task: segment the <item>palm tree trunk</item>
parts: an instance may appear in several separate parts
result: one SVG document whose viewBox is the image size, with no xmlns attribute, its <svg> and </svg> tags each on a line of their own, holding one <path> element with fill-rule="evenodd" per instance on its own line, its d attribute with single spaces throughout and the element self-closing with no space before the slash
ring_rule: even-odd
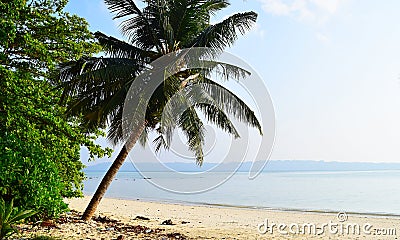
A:
<svg viewBox="0 0 400 240">
<path fill-rule="evenodd" d="M 86 209 L 82 217 L 82 220 L 87 221 L 91 219 L 95 212 L 106 191 L 115 177 L 118 171 L 124 162 L 128 155 L 130 151 L 134 146 L 136 142 L 139 138 L 141 134 L 145 127 L 144 123 L 137 132 L 133 135 L 130 138 L 127 142 L 122 148 L 117 157 L 106 173 L 96 191 Z"/>
</svg>

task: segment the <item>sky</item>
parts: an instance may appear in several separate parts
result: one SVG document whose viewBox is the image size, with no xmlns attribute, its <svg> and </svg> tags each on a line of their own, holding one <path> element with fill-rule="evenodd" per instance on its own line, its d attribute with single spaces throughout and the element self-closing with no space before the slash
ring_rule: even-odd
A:
<svg viewBox="0 0 400 240">
<path fill-rule="evenodd" d="M 236 12 L 254 11 L 258 13 L 257 23 L 250 32 L 240 38 L 228 52 L 238 56 L 252 66 L 262 78 L 269 91 L 274 104 L 276 119 L 276 142 L 270 159 L 281 160 L 316 160 L 350 162 L 400 162 L 400 28 L 398 24 L 400 20 L 400 1 L 394 0 L 376 1 L 372 0 L 233 0 L 229 8 L 214 17 L 212 22 L 217 22 Z M 118 29 L 118 22 L 114 20 L 102 0 L 71 0 L 65 10 L 88 19 L 91 31 L 100 31 L 108 35 L 123 39 Z M 147 153 L 144 149 L 141 153 L 144 159 Z"/>
</svg>

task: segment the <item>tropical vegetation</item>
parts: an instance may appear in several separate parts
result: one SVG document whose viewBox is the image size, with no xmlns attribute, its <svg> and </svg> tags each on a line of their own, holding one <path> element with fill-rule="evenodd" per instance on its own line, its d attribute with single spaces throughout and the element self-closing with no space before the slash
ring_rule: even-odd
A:
<svg viewBox="0 0 400 240">
<path fill-rule="evenodd" d="M 82 127 L 78 117 L 67 117 L 65 113 L 66 109 L 58 104 L 61 98 L 62 91 L 56 88 L 54 75 L 58 65 L 62 62 L 74 60 L 86 55 L 90 55 L 98 50 L 98 46 L 94 42 L 85 20 L 62 11 L 67 1 L 61 0 L 48 1 L 34 0 L 30 1 L 22 0 L 1 1 L 0 2 L 0 121 L 0 197 L 8 202 L 12 201 L 20 209 L 31 209 L 39 212 L 34 217 L 41 218 L 54 218 L 67 209 L 67 205 L 63 201 L 63 197 L 75 197 L 82 196 L 82 184 L 84 177 L 82 170 L 84 166 L 80 159 L 80 146 L 85 146 L 90 150 L 91 158 L 100 157 L 109 154 L 111 150 L 102 148 L 93 141 L 103 132 L 98 129 L 90 131 Z"/>
<path fill-rule="evenodd" d="M 14 225 L 19 223 L 25 219 L 35 214 L 36 214 L 36 212 L 32 210 L 18 210 L 20 209 L 14 207 L 12 199 L 10 202 L 5 202 L 4 200 L 0 198 L 0 240 L 8 238 L 13 235 L 13 234 L 18 233 L 18 229 L 16 229 Z"/>
</svg>

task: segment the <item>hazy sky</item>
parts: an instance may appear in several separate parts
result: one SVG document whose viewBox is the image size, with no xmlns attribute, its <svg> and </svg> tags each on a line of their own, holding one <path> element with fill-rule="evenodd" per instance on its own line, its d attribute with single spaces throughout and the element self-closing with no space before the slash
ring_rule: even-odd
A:
<svg viewBox="0 0 400 240">
<path fill-rule="evenodd" d="M 400 162 L 400 6 L 400 1 L 396 0 L 254 0 L 244 1 L 233 0 L 230 7 L 214 18 L 216 22 L 235 12 L 253 10 L 259 14 L 257 24 L 251 32 L 239 39 L 229 52 L 239 56 L 257 70 L 269 89 L 275 107 L 277 130 L 275 147 L 272 153 L 271 159 L 296 159 L 341 161 Z M 118 31 L 118 23 L 113 20 L 102 0 L 70 0 L 67 10 L 87 19 L 93 31 L 99 31 L 123 39 Z"/>
</svg>

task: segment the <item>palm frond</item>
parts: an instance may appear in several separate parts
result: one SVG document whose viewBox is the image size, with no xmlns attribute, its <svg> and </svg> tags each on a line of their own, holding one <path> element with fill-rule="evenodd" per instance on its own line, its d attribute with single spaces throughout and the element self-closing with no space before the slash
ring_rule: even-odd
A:
<svg viewBox="0 0 400 240">
<path fill-rule="evenodd" d="M 156 8 L 149 2 L 147 7 L 145 8 L 143 12 L 139 9 L 133 0 L 105 0 L 105 2 L 108 6 L 109 10 L 115 14 L 114 19 L 130 17 L 123 21 L 120 25 L 120 29 L 122 34 L 129 39 L 131 43 L 142 49 L 151 50 L 155 47 L 160 54 L 165 52 L 160 41 L 159 34 L 159 28 L 157 20 L 158 8 Z"/>
<path fill-rule="evenodd" d="M 142 71 L 145 67 L 136 61 L 124 58 L 98 58 L 93 57 L 89 58 L 82 58 L 77 61 L 73 61 L 60 65 L 60 73 L 59 77 L 62 82 L 61 85 L 64 89 L 64 95 L 75 95 L 74 93 L 86 91 L 88 89 L 92 89 L 94 84 L 95 86 L 99 85 L 103 86 L 111 82 L 115 82 L 121 79 L 131 79 Z"/>
<path fill-rule="evenodd" d="M 142 147 L 145 147 L 146 144 L 148 139 L 148 135 L 149 129 L 146 127 L 143 131 L 139 139 L 139 143 L 140 143 Z"/>
<path fill-rule="evenodd" d="M 143 66 L 145 63 L 149 63 L 157 58 L 158 54 L 155 52 L 141 49 L 125 42 L 111 36 L 108 36 L 100 32 L 95 32 L 94 34 L 96 38 L 99 42 L 103 49 L 110 57 L 115 58 L 121 58 L 134 59 L 137 61 L 143 61 Z"/>
<path fill-rule="evenodd" d="M 228 116 L 224 113 L 224 111 L 217 106 L 207 103 L 199 103 L 195 106 L 202 111 L 207 118 L 208 121 L 214 124 L 221 129 L 232 135 L 236 138 L 239 138 L 240 136 L 238 132 L 233 124 L 230 120 Z"/>
<path fill-rule="evenodd" d="M 114 19 L 126 17 L 132 15 L 141 15 L 141 12 L 133 0 L 105 0 L 105 2 L 111 12 L 116 13 L 114 17 Z"/>
<path fill-rule="evenodd" d="M 223 0 L 195 1 L 178 0 L 169 5 L 168 14 L 168 19 L 175 38 L 174 43 L 177 48 L 181 48 L 183 46 L 187 46 L 193 39 L 197 37 L 198 33 L 202 31 L 209 26 L 210 15 L 224 8 L 229 5 L 227 1 Z"/>
<path fill-rule="evenodd" d="M 191 108 L 192 104 L 190 103 L 185 91 L 182 91 L 180 79 L 175 76 L 170 76 L 164 83 L 163 93 L 164 91 L 165 104 L 162 109 L 162 118 L 160 122 L 160 130 L 165 136 L 166 144 L 168 148 L 172 141 L 173 132 L 177 125 L 179 121 L 180 115 L 187 109 Z"/>
<path fill-rule="evenodd" d="M 196 112 L 195 107 L 190 107 L 183 112 L 179 118 L 178 125 L 182 130 L 188 140 L 188 147 L 190 151 L 194 152 L 196 159 L 196 163 L 201 166 L 203 162 L 204 158 L 203 150 L 204 140 L 204 133 L 205 129 L 204 128 L 203 123 Z"/>
<path fill-rule="evenodd" d="M 92 129 L 98 126 L 105 127 L 110 124 L 109 139 L 116 143 L 122 139 L 119 136 L 122 131 L 121 126 L 122 109 L 121 102 L 124 102 L 130 85 L 141 68 L 141 66 L 137 66 L 133 60 L 112 58 L 89 58 L 66 64 L 61 70 L 60 77 L 62 81 L 61 85 L 64 89 L 62 97 L 62 101 L 66 101 L 66 96 L 70 96 L 68 106 L 67 114 L 72 115 L 79 115 L 83 116 L 83 123 L 88 129 Z"/>
<path fill-rule="evenodd" d="M 195 40 L 188 47 L 209 47 L 213 49 L 217 52 L 221 52 L 227 47 L 231 47 L 238 37 L 238 32 L 243 35 L 247 31 L 251 28 L 251 27 L 256 21 L 258 15 L 254 12 L 246 12 L 244 13 L 238 13 L 233 15 L 229 17 L 225 20 L 219 23 L 210 26 L 201 32 Z"/>
<path fill-rule="evenodd" d="M 213 100 L 217 106 L 219 106 L 221 110 L 228 114 L 233 116 L 238 120 L 258 129 L 260 134 L 262 135 L 262 128 L 260 123 L 255 115 L 254 111 L 250 109 L 248 105 L 237 96 L 229 90 L 223 86 L 210 79 L 206 78 L 199 79 L 198 83 L 199 82 L 203 91 L 207 94 L 209 98 Z"/>
<path fill-rule="evenodd" d="M 115 98 L 110 100 L 109 101 L 109 106 L 111 106 L 107 109 L 100 109 L 99 112 L 101 111 L 101 117 L 105 117 L 107 118 L 103 120 L 107 122 L 108 128 L 108 132 L 107 137 L 108 141 L 114 144 L 115 145 L 122 142 L 128 138 L 124 135 L 123 126 L 123 108 L 120 104 L 116 105 L 120 99 Z"/>
<path fill-rule="evenodd" d="M 248 71 L 247 70 L 232 64 L 215 61 L 209 61 L 203 60 L 204 63 L 206 67 L 205 69 L 208 71 L 208 76 L 213 73 L 214 73 L 220 77 L 224 80 L 229 80 L 231 79 L 238 80 L 244 79 L 252 74 Z"/>
<path fill-rule="evenodd" d="M 162 149 L 160 148 L 168 149 L 169 147 L 165 139 L 163 134 L 159 134 L 159 136 L 153 140 L 153 144 L 155 145 L 155 151 L 158 152 Z"/>
<path fill-rule="evenodd" d="M 188 149 L 193 152 L 196 157 L 196 161 L 200 166 L 203 161 L 203 152 L 202 148 L 204 144 L 204 129 L 202 120 L 199 117 L 195 109 L 194 98 L 190 96 L 189 92 L 186 88 L 182 88 L 174 93 L 173 96 L 166 96 L 169 100 L 162 109 L 162 118 L 157 131 L 160 135 L 153 141 L 156 145 L 156 149 L 158 152 L 161 148 L 168 149 L 171 145 L 173 133 L 176 127 L 180 127 L 188 140 Z M 174 76 L 171 76 L 168 82 L 179 79 Z"/>
<path fill-rule="evenodd" d="M 232 64 L 211 60 L 201 60 L 203 59 L 198 60 L 194 59 L 196 56 L 185 56 L 187 62 L 188 62 L 187 66 L 188 70 L 181 71 L 177 74 L 181 74 L 185 76 L 191 75 L 195 72 L 209 77 L 214 74 L 221 79 L 227 81 L 232 79 L 237 81 L 245 79 L 252 74 L 247 70 Z"/>
<path fill-rule="evenodd" d="M 215 14 L 216 12 L 221 10 L 229 6 L 230 5 L 229 1 L 225 0 L 208 0 L 210 1 L 206 1 L 206 3 L 202 6 L 211 14 Z"/>
</svg>

